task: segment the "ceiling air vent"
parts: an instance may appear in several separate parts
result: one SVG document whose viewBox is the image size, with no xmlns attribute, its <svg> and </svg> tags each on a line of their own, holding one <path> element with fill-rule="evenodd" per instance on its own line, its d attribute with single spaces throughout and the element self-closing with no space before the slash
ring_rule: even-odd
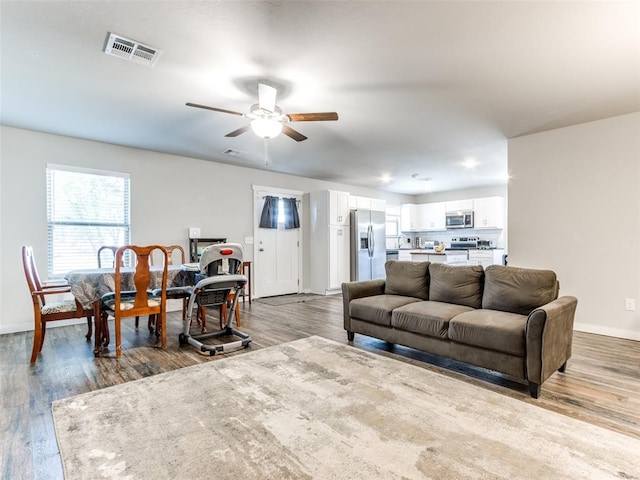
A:
<svg viewBox="0 0 640 480">
<path fill-rule="evenodd" d="M 223 151 L 221 152 L 225 155 L 227 155 L 233 157 L 238 157 L 242 156 L 242 152 L 230 148 Z"/>
<path fill-rule="evenodd" d="M 104 51 L 107 54 L 148 66 L 154 66 L 162 52 L 162 51 L 121 36 L 109 32 Z"/>
</svg>

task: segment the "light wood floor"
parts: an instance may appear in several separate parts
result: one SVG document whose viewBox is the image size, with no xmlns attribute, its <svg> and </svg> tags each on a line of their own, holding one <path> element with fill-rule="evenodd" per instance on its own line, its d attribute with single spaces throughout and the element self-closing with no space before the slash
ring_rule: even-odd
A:
<svg viewBox="0 0 640 480">
<path fill-rule="evenodd" d="M 200 363 L 242 354 L 247 350 L 211 357 L 201 355 L 192 347 L 179 347 L 177 338 L 182 326 L 177 313 L 172 313 L 169 318 L 167 351 L 152 347 L 153 339 L 144 327 L 134 330 L 132 320 L 124 322 L 123 357 L 115 359 L 112 347 L 107 357 L 94 359 L 91 344 L 84 339 L 86 325 L 52 328 L 48 330 L 43 351 L 35 366 L 29 366 L 32 334 L 28 332 L 0 336 L 0 433 L 1 471 L 3 479 L 62 479 L 62 469 L 51 414 L 51 403 L 55 400 Z M 359 335 L 354 342 L 355 347 L 392 357 L 528 403 L 610 429 L 640 439 L 640 342 L 575 332 L 573 354 L 565 374 L 556 373 L 544 383 L 540 399 L 530 398 L 527 386 L 500 375 Z M 241 304 L 242 329 L 253 337 L 251 349 L 259 349 L 312 335 L 325 337 L 346 344 L 347 338 L 342 326 L 342 305 L 340 297 L 329 297 L 307 302 L 275 307 L 257 302 Z"/>
</svg>

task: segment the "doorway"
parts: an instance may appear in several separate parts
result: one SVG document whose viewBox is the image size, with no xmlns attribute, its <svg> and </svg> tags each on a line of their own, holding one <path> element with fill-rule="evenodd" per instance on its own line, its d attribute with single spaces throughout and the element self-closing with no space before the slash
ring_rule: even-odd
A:
<svg viewBox="0 0 640 480">
<path fill-rule="evenodd" d="M 301 287 L 300 282 L 301 274 L 300 269 L 301 263 L 301 228 L 284 229 L 284 220 L 279 214 L 278 228 L 259 228 L 260 220 L 266 197 L 295 198 L 298 206 L 298 215 L 302 217 L 301 205 L 303 192 L 254 185 L 254 251 L 253 260 L 255 265 L 253 290 L 256 297 L 263 297 L 299 293 Z M 280 202 L 280 212 L 283 210 Z"/>
</svg>

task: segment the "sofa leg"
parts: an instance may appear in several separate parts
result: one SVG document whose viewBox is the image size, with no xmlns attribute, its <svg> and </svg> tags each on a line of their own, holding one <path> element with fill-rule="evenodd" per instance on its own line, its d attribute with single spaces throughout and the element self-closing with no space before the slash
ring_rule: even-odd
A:
<svg viewBox="0 0 640 480">
<path fill-rule="evenodd" d="M 351 331 L 347 331 L 348 342 L 349 341 L 353 341 L 355 336 L 355 333 Z"/>
<path fill-rule="evenodd" d="M 540 397 L 539 396 L 541 392 L 541 385 L 535 383 L 529 382 L 529 388 L 531 397 L 536 399 Z"/>
<path fill-rule="evenodd" d="M 564 373 L 566 371 L 567 363 L 568 362 L 566 362 L 562 364 L 558 369 L 559 372 Z"/>
</svg>

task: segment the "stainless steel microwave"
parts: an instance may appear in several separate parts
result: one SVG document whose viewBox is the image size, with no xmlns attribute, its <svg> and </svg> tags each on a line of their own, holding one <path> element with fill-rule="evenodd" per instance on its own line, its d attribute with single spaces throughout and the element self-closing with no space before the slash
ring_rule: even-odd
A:
<svg viewBox="0 0 640 480">
<path fill-rule="evenodd" d="M 474 215 L 473 211 L 465 211 L 463 212 L 452 212 L 446 213 L 446 229 L 469 228 L 474 228 Z"/>
</svg>

